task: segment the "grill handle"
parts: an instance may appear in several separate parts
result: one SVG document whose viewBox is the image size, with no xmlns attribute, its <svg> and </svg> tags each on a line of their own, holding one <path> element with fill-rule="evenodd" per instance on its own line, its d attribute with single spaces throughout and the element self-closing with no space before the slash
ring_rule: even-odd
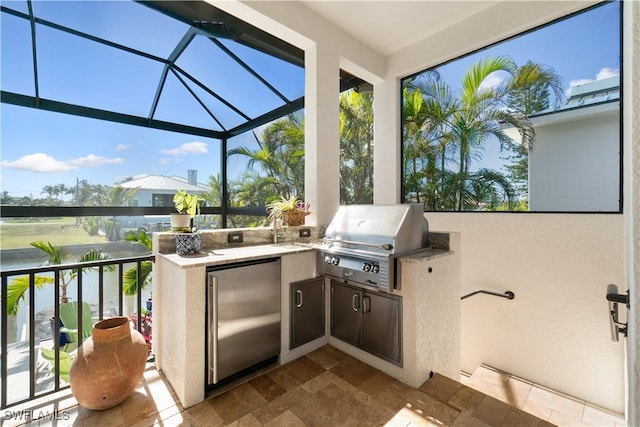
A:
<svg viewBox="0 0 640 427">
<path fill-rule="evenodd" d="M 360 246 L 371 247 L 385 250 L 389 251 L 394 249 L 392 244 L 373 244 L 361 242 L 352 241 L 339 239 L 324 238 L 323 241 L 325 243 L 340 243 Z"/>
</svg>

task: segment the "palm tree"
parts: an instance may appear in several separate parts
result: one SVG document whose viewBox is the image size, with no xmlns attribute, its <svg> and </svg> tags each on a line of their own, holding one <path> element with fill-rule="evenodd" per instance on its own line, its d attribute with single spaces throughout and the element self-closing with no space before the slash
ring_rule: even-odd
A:
<svg viewBox="0 0 640 427">
<path fill-rule="evenodd" d="M 99 191 L 96 196 L 97 200 L 99 206 L 126 206 L 133 198 L 138 189 L 139 188 L 126 188 L 118 186 L 98 186 Z M 120 224 L 115 215 L 104 222 L 106 236 L 109 241 L 116 241 L 120 240 Z"/>
<path fill-rule="evenodd" d="M 125 295 L 130 296 L 135 295 L 138 291 L 138 269 L 136 265 L 126 271 L 123 276 L 123 291 Z M 128 232 L 125 236 L 126 241 L 136 242 L 143 245 L 148 251 L 152 251 L 152 240 L 146 232 L 140 230 L 136 232 Z M 142 261 L 140 264 L 140 284 L 139 289 L 140 291 L 150 283 L 151 283 L 151 274 L 153 269 L 153 265 L 151 261 Z"/>
<path fill-rule="evenodd" d="M 553 92 L 553 105 L 557 107 L 564 98 L 563 83 L 561 78 L 552 67 L 541 64 L 537 64 L 529 61 L 522 66 L 518 67 L 511 83 L 507 103 L 509 108 L 528 116 L 534 113 L 548 109 L 552 105 L 551 94 Z M 512 162 L 504 167 L 520 194 L 520 198 L 525 198 L 528 194 L 528 147 L 517 144 L 509 144 L 514 154 L 506 159 Z"/>
<path fill-rule="evenodd" d="M 7 313 L 10 315 L 16 315 L 18 311 L 20 302 L 24 300 L 25 294 L 29 287 L 30 275 L 15 278 L 7 287 Z M 60 265 L 70 258 L 69 254 L 65 252 L 62 248 L 49 242 L 37 241 L 30 244 L 32 246 L 43 251 L 48 255 L 48 260 L 42 265 Z M 60 291 L 60 304 L 68 303 L 69 299 L 67 293 L 68 287 L 78 275 L 78 269 L 60 270 L 58 276 Z M 108 255 L 97 249 L 92 249 L 75 260 L 77 262 L 88 262 L 106 260 L 111 258 Z M 34 280 L 37 288 L 41 288 L 46 285 L 56 283 L 53 277 L 35 275 Z M 105 266 L 105 270 L 110 271 L 114 271 L 114 266 Z"/>
<path fill-rule="evenodd" d="M 340 192 L 341 204 L 347 204 L 360 203 L 364 204 L 373 202 L 373 93 L 358 93 L 351 90 L 340 95 L 340 175 L 341 179 Z"/>
<path fill-rule="evenodd" d="M 531 148 L 535 138 L 535 133 L 527 114 L 532 109 L 547 105 L 550 88 L 558 100 L 561 96 L 560 81 L 551 68 L 529 62 L 519 69 L 510 59 L 503 57 L 490 57 L 478 61 L 465 73 L 459 91 L 454 91 L 440 81 L 437 75 L 427 74 L 420 78 L 415 78 L 405 84 L 403 114 L 405 186 L 412 190 L 415 198 L 421 201 L 419 191 L 423 192 L 425 205 L 431 208 L 441 208 L 457 210 L 474 209 L 478 202 L 470 199 L 468 194 L 475 194 L 474 199 L 486 199 L 481 194 L 489 195 L 497 191 L 504 191 L 501 198 L 511 199 L 514 195 L 514 185 L 506 186 L 498 183 L 506 183 L 504 175 L 499 176 L 492 170 L 493 179 L 484 179 L 488 171 L 472 173 L 470 167 L 472 161 L 481 157 L 486 141 L 490 138 L 496 138 L 502 149 L 513 149 L 515 142 L 503 132 L 505 125 L 517 129 L 520 134 L 524 151 Z M 492 86 L 488 84 L 488 77 L 499 72 L 506 76 L 501 83 Z M 457 172 L 451 173 L 446 172 L 446 166 L 457 164 Z M 470 179 L 477 179 L 477 185 L 469 186 Z M 436 154 L 439 158 L 439 165 L 434 165 Z M 448 156 L 455 153 L 455 161 Z M 433 184 L 436 179 L 440 180 L 439 185 Z M 487 206 L 486 200 L 481 205 Z"/>
<path fill-rule="evenodd" d="M 280 196 L 286 197 L 297 196 L 302 199 L 304 188 L 304 122 L 295 114 L 291 114 L 272 123 L 263 130 L 260 138 L 255 137 L 259 148 L 239 147 L 228 151 L 228 156 L 243 156 L 249 159 L 247 163 L 249 176 L 264 181 L 259 184 L 262 200 L 257 201 L 257 206 L 263 205 Z M 245 191 L 235 191 L 238 204 L 242 206 L 256 205 L 253 199 L 250 204 Z M 239 185 L 245 185 L 244 179 Z M 252 180 L 246 183 L 253 184 Z M 249 192 L 255 196 L 255 192 Z"/>
</svg>

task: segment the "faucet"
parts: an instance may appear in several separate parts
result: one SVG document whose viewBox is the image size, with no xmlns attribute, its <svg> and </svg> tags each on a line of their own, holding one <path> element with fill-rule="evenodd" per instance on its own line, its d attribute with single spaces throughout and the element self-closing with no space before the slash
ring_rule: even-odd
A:
<svg viewBox="0 0 640 427">
<path fill-rule="evenodd" d="M 273 243 L 278 243 L 278 221 L 281 221 L 277 218 L 274 218 L 273 221 Z"/>
</svg>

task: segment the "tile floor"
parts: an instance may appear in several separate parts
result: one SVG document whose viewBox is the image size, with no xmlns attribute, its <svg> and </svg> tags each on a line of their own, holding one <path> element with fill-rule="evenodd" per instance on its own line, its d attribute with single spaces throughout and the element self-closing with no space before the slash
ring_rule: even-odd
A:
<svg viewBox="0 0 640 427">
<path fill-rule="evenodd" d="M 479 426 L 552 426 L 551 422 L 536 417 L 519 408 L 510 406 L 498 397 L 489 396 L 473 388 L 437 374 L 418 389 L 411 388 L 331 346 L 325 346 L 295 361 L 278 367 L 188 409 L 183 409 L 168 383 L 153 365 L 149 365 L 144 375 L 144 380 L 130 398 L 114 408 L 104 411 L 91 411 L 78 406 L 68 390 L 54 398 L 49 396 L 41 402 L 33 401 L 27 406 L 12 409 L 14 416 L 10 418 L 5 411 L 2 425 L 107 426 L 306 426 Z M 25 424 L 26 413 L 34 420 Z M 25 410 L 19 418 L 19 409 Z"/>
<path fill-rule="evenodd" d="M 565 426 L 600 426 L 621 427 L 626 425 L 624 418 L 620 415 L 611 413 L 586 402 L 555 392 L 544 387 L 500 371 L 491 367 L 482 365 L 471 376 L 461 375 L 461 383 L 508 404 L 556 425 Z"/>
</svg>

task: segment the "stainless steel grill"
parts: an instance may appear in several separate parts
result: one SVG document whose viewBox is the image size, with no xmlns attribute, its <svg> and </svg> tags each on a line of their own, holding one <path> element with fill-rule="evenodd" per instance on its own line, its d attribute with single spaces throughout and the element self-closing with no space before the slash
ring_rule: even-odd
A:
<svg viewBox="0 0 640 427">
<path fill-rule="evenodd" d="M 324 256 L 323 271 L 324 275 L 348 281 L 353 284 L 386 292 L 400 288 L 396 276 L 396 263 L 398 257 L 421 251 L 428 247 L 428 224 L 421 204 L 399 204 L 397 205 L 357 205 L 341 206 L 328 227 L 320 249 Z"/>
</svg>

